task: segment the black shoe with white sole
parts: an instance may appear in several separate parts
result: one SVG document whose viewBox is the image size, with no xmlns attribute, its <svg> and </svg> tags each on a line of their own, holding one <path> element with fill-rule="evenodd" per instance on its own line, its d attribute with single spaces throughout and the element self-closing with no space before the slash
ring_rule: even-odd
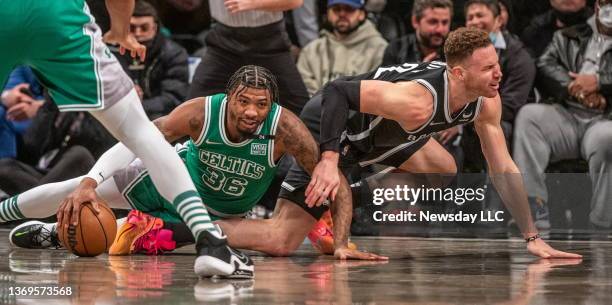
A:
<svg viewBox="0 0 612 305">
<path fill-rule="evenodd" d="M 17 247 L 31 249 L 42 249 L 55 248 L 57 249 L 62 247 L 58 239 L 57 232 L 54 225 L 52 229 L 47 228 L 45 223 L 38 221 L 29 221 L 16 226 L 9 234 L 9 240 L 12 245 Z"/>
<path fill-rule="evenodd" d="M 227 239 L 225 235 L 218 236 L 208 231 L 201 233 L 196 243 L 197 256 L 194 266 L 195 273 L 201 277 L 215 277 L 241 279 L 249 279 L 254 277 L 254 265 L 251 259 L 245 254 L 237 250 L 230 247 L 227 243 Z M 217 225 L 217 229 L 222 233 L 221 229 Z"/>
<path fill-rule="evenodd" d="M 208 302 L 233 304 L 240 303 L 241 299 L 253 297 L 254 280 L 250 279 L 235 279 L 226 280 L 216 279 L 212 279 L 200 279 L 194 288 L 194 295 L 196 300 L 200 302 Z"/>
</svg>

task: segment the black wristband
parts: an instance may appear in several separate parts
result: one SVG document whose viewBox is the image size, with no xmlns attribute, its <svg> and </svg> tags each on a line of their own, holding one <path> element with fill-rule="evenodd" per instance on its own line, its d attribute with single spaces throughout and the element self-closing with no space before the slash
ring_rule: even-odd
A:
<svg viewBox="0 0 612 305">
<path fill-rule="evenodd" d="M 525 241 L 528 243 L 532 241 L 536 241 L 534 240 L 541 238 L 539 234 L 537 234 L 530 237 L 526 238 L 525 237 Z"/>
</svg>

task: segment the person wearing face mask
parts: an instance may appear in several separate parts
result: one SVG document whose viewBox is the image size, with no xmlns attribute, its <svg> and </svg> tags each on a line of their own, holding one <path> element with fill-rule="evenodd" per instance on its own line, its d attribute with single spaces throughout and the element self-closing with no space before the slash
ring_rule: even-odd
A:
<svg viewBox="0 0 612 305">
<path fill-rule="evenodd" d="M 536 211 L 536 223 L 548 223 L 547 192 L 543 174 L 549 163 L 569 159 L 584 158 L 588 163 L 590 176 L 593 186 L 591 204 L 590 221 L 594 229 L 610 229 L 612 225 L 612 160 L 612 123 L 610 119 L 610 102 L 612 102 L 612 0 L 598 0 L 595 5 L 595 16 L 589 18 L 586 23 L 577 25 L 555 32 L 552 41 L 538 61 L 537 65 L 544 89 L 553 96 L 555 104 L 533 104 L 525 106 L 517 115 L 514 148 L 515 160 L 525 179 L 525 183 L 530 201 L 537 201 L 540 212 Z"/>
<path fill-rule="evenodd" d="M 593 12 L 591 8 L 587 6 L 586 0 L 550 0 L 551 9 L 544 13 L 533 18 L 528 26 L 522 31 L 521 39 L 525 44 L 527 49 L 534 58 L 538 58 L 543 53 L 545 49 L 552 40 L 553 35 L 555 31 L 578 24 L 583 24 L 591 16 Z"/>
<path fill-rule="evenodd" d="M 150 4 L 144 1 L 137 1 L 130 22 L 130 32 L 138 41 L 147 47 L 147 55 L 144 62 L 137 58 L 132 58 L 128 53 L 121 55 L 118 49 L 111 49 L 126 72 L 134 82 L 136 91 L 142 101 L 144 110 L 150 119 L 155 119 L 169 113 L 185 99 L 188 89 L 188 55 L 185 49 L 173 41 L 163 36 L 160 32 L 160 24 L 156 9 Z"/>
<path fill-rule="evenodd" d="M 327 6 L 327 20 L 332 30 L 322 30 L 321 37 L 306 45 L 298 58 L 297 67 L 310 95 L 312 95 L 320 89 L 328 82 L 342 76 L 351 76 L 367 72 L 375 68 L 381 64 L 384 51 L 387 44 L 372 22 L 366 19 L 366 12 L 364 6 L 364 0 L 329 0 Z"/>
</svg>

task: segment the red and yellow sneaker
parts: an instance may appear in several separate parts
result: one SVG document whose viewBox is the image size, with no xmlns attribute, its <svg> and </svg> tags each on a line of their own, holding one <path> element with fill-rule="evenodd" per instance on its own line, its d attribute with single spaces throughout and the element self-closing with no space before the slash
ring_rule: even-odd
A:
<svg viewBox="0 0 612 305">
<path fill-rule="evenodd" d="M 155 230 L 158 231 L 163 227 L 163 220 L 149 215 L 137 210 L 132 210 L 128 215 L 125 223 L 119 228 L 114 241 L 109 250 L 109 255 L 126 255 L 136 253 L 135 249 L 137 245 L 137 241 L 142 237 Z"/>
<path fill-rule="evenodd" d="M 176 247 L 176 243 L 173 239 L 173 231 L 166 229 L 152 229 L 152 230 L 136 240 L 132 253 L 144 253 L 148 255 L 160 255 L 166 252 L 173 251 Z"/>
<path fill-rule="evenodd" d="M 333 224 L 331 214 L 328 210 L 322 216 L 320 220 L 314 225 L 312 229 L 307 236 L 311 243 L 313 247 L 323 254 L 333 255 L 334 253 Z M 355 249 L 358 247 L 353 243 L 349 241 L 348 247 L 351 249 Z"/>
</svg>

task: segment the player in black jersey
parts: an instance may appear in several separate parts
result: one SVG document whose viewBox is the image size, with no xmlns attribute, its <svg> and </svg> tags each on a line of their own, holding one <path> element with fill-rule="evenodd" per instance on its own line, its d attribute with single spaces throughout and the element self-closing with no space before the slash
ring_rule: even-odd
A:
<svg viewBox="0 0 612 305">
<path fill-rule="evenodd" d="M 340 188 L 345 195 L 348 185 L 344 176 L 338 173 L 338 168 L 344 171 L 349 164 L 364 166 L 375 163 L 395 167 L 411 173 L 431 173 L 456 174 L 457 170 L 452 156 L 436 141 L 430 138 L 436 133 L 456 125 L 474 122 L 481 142 L 483 152 L 488 162 L 491 178 L 501 197 L 516 221 L 527 242 L 528 251 L 543 258 L 554 257 L 577 258 L 581 255 L 555 250 L 540 238 L 532 219 L 521 176 L 507 149 L 500 123 L 501 117 L 501 101 L 498 93 L 499 83 L 502 77 L 496 52 L 486 32 L 480 30 L 462 28 L 450 33 L 444 48 L 447 64 L 437 62 L 384 67 L 367 74 L 337 80 L 330 83 L 304 107 L 301 117 L 320 144 L 321 158 L 310 179 L 295 163 L 286 177 L 280 197 L 323 211 L 322 204 L 328 197 L 337 204 L 331 205 L 343 209 L 345 213 L 352 208 L 352 198 L 337 195 Z"/>
</svg>

